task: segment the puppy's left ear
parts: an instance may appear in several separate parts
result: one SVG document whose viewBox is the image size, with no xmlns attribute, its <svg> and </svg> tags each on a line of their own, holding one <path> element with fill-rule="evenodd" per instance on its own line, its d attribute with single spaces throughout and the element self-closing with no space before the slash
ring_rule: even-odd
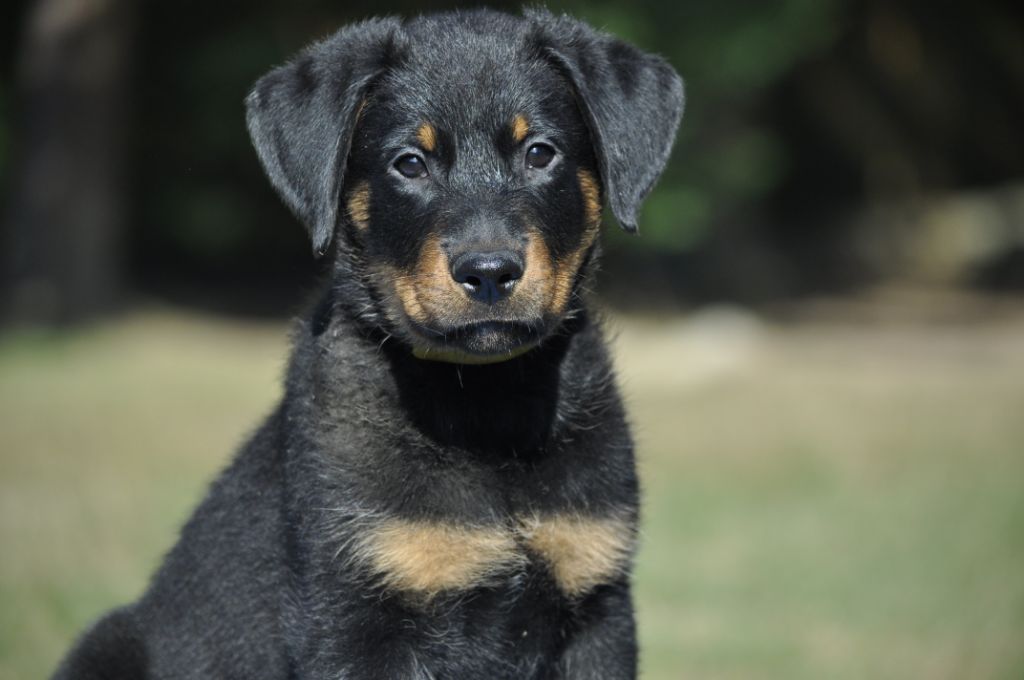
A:
<svg viewBox="0 0 1024 680">
<path fill-rule="evenodd" d="M 315 255 L 323 255 L 330 244 L 338 218 L 338 206 L 347 157 L 361 102 L 371 82 L 382 72 L 393 55 L 399 23 L 395 18 L 371 20 L 345 27 L 327 39 L 304 50 L 295 59 L 263 76 L 255 85 L 246 99 L 247 124 L 257 154 L 269 179 L 286 204 L 308 229 Z"/>
<path fill-rule="evenodd" d="M 634 234 L 637 228 L 637 213 L 641 203 L 660 175 L 667 161 L 684 106 L 683 82 L 674 69 L 662 58 L 643 52 L 624 42 L 594 30 L 582 22 L 567 16 L 556 16 L 545 10 L 531 10 L 525 14 L 536 28 L 535 38 L 543 51 L 570 80 L 577 92 L 594 141 L 602 179 L 612 211 L 623 229 Z"/>
</svg>

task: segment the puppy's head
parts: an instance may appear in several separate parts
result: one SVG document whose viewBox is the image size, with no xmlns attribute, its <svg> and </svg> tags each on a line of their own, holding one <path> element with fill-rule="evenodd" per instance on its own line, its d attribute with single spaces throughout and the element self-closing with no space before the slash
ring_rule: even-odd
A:
<svg viewBox="0 0 1024 680">
<path fill-rule="evenodd" d="M 259 156 L 274 186 L 309 230 L 315 252 L 322 255 L 335 243 L 335 270 L 346 282 L 343 294 L 360 298 L 359 313 L 409 345 L 418 356 L 478 364 L 513 357 L 544 340 L 574 308 L 574 293 L 593 252 L 605 199 L 623 228 L 634 232 L 638 207 L 665 165 L 683 107 L 682 82 L 667 63 L 571 19 L 536 10 L 521 18 L 483 11 L 430 16 L 403 23 L 394 19 L 374 20 L 347 27 L 259 80 L 247 100 L 248 124 Z"/>
</svg>

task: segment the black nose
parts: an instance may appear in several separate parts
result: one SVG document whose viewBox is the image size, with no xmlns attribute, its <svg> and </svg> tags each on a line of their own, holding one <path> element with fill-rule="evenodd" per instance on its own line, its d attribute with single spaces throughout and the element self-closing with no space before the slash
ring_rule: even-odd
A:
<svg viewBox="0 0 1024 680">
<path fill-rule="evenodd" d="M 472 298 L 488 304 L 492 304 L 509 295 L 517 282 L 523 276 L 523 267 L 521 257 L 510 251 L 499 251 L 495 252 L 476 252 L 464 253 L 454 259 L 451 272 L 455 281 L 462 285 Z"/>
</svg>

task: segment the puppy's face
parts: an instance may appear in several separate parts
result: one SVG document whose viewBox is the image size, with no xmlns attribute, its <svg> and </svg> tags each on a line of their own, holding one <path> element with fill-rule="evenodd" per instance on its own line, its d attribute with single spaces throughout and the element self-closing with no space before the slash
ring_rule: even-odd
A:
<svg viewBox="0 0 1024 680">
<path fill-rule="evenodd" d="M 334 242 L 336 287 L 346 309 L 409 346 L 418 357 L 480 364 L 513 357 L 544 340 L 574 308 L 574 297 L 592 254 L 605 199 L 623 228 L 633 232 L 640 203 L 664 167 L 682 109 L 682 82 L 669 64 L 572 19 L 537 10 L 518 17 L 486 11 L 441 14 L 404 21 L 388 18 L 348 26 L 262 78 L 247 98 L 247 121 L 259 157 L 273 185 L 308 229 L 316 252 L 323 255 Z"/>
<path fill-rule="evenodd" d="M 480 362 L 508 357 L 539 342 L 566 315 L 582 268 L 594 244 L 601 218 L 600 187 L 593 144 L 569 82 L 541 59 L 520 53 L 507 58 L 479 46 L 461 55 L 447 68 L 441 60 L 453 60 L 452 50 L 426 42 L 414 48 L 401 65 L 384 75 L 367 94 L 356 123 L 342 200 L 348 239 L 361 251 L 365 277 L 393 332 L 425 356 Z"/>
</svg>

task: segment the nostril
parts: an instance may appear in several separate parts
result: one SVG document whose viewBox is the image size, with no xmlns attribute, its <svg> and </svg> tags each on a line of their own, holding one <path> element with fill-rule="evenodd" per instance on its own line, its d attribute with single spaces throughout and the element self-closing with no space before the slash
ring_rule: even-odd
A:
<svg viewBox="0 0 1024 680">
<path fill-rule="evenodd" d="M 510 295 L 516 281 L 522 276 L 523 270 L 520 255 L 510 251 L 498 251 L 496 252 L 474 252 L 466 253 L 454 258 L 451 274 L 454 280 L 462 286 L 473 299 L 490 304 Z"/>
</svg>

